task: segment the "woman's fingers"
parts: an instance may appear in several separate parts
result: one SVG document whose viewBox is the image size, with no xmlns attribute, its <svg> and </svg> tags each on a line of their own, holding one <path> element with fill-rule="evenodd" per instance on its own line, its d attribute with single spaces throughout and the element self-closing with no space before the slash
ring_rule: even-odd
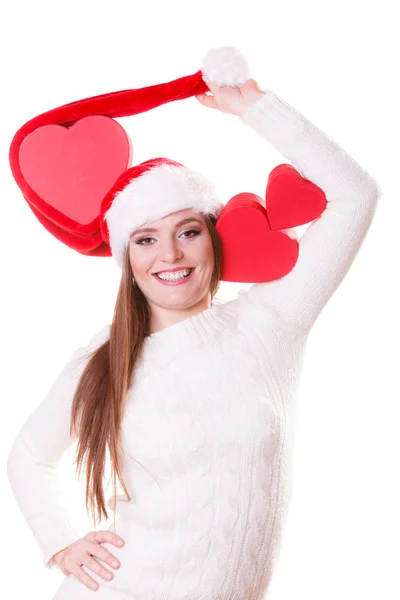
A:
<svg viewBox="0 0 400 600">
<path fill-rule="evenodd" d="M 101 545 L 102 542 L 108 542 L 118 547 L 124 546 L 124 540 L 111 531 L 107 530 L 102 530 L 97 532 L 92 531 L 87 534 L 70 547 L 70 552 L 65 562 L 68 563 L 67 570 L 76 578 L 89 588 L 94 590 L 98 588 L 98 584 L 85 570 L 83 566 L 104 579 L 109 581 L 113 579 L 114 574 L 99 563 L 95 557 L 99 558 L 105 563 L 109 564 L 112 568 L 116 569 L 120 567 L 120 562 L 114 555 Z"/>
<path fill-rule="evenodd" d="M 208 87 L 210 92 L 209 94 L 205 93 L 195 95 L 195 97 L 200 103 L 209 108 L 218 109 L 220 108 L 216 101 L 215 97 L 220 87 L 216 84 L 207 79 L 203 76 L 202 78 Z"/>
<path fill-rule="evenodd" d="M 96 574 L 104 579 L 109 581 L 114 578 L 114 574 L 109 570 L 104 568 L 94 557 L 94 555 L 88 554 L 85 558 L 83 564 L 89 569 Z"/>
<path fill-rule="evenodd" d="M 211 95 L 207 95 L 206 93 L 203 94 L 195 95 L 195 98 L 203 105 L 209 108 L 219 108 L 216 104 L 215 97 Z"/>
<path fill-rule="evenodd" d="M 82 557 L 82 565 L 76 564 L 74 568 L 69 570 L 73 576 L 87 587 L 94 590 L 98 590 L 98 584 L 95 580 L 90 577 L 82 567 L 83 563 L 87 566 L 86 564 L 87 560 L 87 555 Z"/>
<path fill-rule="evenodd" d="M 101 530 L 99 531 L 91 531 L 86 534 L 83 539 L 89 540 L 89 541 L 98 543 L 107 542 L 111 543 L 116 546 L 121 547 L 124 545 L 125 541 L 121 537 L 109 530 Z"/>
<path fill-rule="evenodd" d="M 209 88 L 212 95 L 202 94 L 197 95 L 196 97 L 200 103 L 209 108 L 212 108 L 226 113 L 235 114 L 233 115 L 241 114 L 243 102 L 241 95 L 241 91 L 239 88 L 228 86 L 221 86 L 209 81 L 203 77 L 203 79 Z"/>
<path fill-rule="evenodd" d="M 120 567 L 120 563 L 118 559 L 110 552 L 99 543 L 95 542 L 88 541 L 89 546 L 88 547 L 89 554 L 96 557 L 101 559 L 104 562 L 108 564 L 113 568 L 116 569 Z"/>
<path fill-rule="evenodd" d="M 90 589 L 96 590 L 98 586 L 97 582 L 89 576 L 82 567 L 83 565 L 87 565 L 88 559 L 90 558 L 86 548 L 87 541 L 82 537 L 75 545 L 68 546 L 68 551 L 65 556 L 61 568 L 62 572 L 68 576 L 71 576 L 83 584 Z"/>
<path fill-rule="evenodd" d="M 241 116 L 266 93 L 260 87 L 257 81 L 252 78 L 248 80 L 239 88 L 235 86 L 220 86 L 202 77 L 207 85 L 212 95 L 200 94 L 195 96 L 200 103 L 207 107 L 219 110 L 237 116 Z"/>
</svg>

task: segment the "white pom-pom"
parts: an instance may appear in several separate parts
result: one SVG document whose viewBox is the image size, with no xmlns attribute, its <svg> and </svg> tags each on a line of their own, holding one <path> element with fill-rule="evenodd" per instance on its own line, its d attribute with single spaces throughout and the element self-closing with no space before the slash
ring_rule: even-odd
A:
<svg viewBox="0 0 400 600">
<path fill-rule="evenodd" d="M 250 71 L 247 59 L 236 47 L 230 46 L 213 48 L 207 52 L 202 61 L 201 70 L 203 74 L 203 78 L 210 80 L 218 85 L 222 85 L 234 87 L 242 87 L 250 78 Z"/>
</svg>

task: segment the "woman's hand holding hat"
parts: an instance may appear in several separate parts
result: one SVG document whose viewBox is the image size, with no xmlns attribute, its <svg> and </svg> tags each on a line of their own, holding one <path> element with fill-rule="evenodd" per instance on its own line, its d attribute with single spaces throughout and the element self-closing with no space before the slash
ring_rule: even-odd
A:
<svg viewBox="0 0 400 600">
<path fill-rule="evenodd" d="M 203 76 L 203 79 L 211 91 L 212 95 L 205 93 L 194 96 L 200 103 L 207 107 L 212 108 L 231 114 L 238 116 L 245 114 L 251 105 L 255 104 L 266 92 L 261 89 L 255 79 L 249 79 L 240 87 L 235 87 L 222 85 L 218 85 Z"/>
</svg>

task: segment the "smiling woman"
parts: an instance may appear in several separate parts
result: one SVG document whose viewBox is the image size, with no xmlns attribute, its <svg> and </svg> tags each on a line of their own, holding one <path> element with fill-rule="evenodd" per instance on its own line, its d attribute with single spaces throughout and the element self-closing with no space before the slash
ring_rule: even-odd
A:
<svg viewBox="0 0 400 600">
<path fill-rule="evenodd" d="M 135 284 L 146 299 L 150 312 L 150 332 L 153 333 L 210 307 L 211 299 L 211 282 L 215 263 L 213 242 L 205 216 L 190 209 L 183 209 L 150 223 L 148 227 L 135 230 L 130 237 L 129 258 Z M 188 224 L 199 223 L 199 228 L 194 230 L 187 229 Z M 141 237 L 145 231 L 154 233 L 153 237 Z M 163 280 L 157 274 L 162 274 Z M 213 234 L 217 236 L 215 229 Z"/>
<path fill-rule="evenodd" d="M 210 307 L 211 298 L 210 289 L 214 265 L 214 251 L 211 237 L 203 215 L 196 215 L 192 209 L 184 209 L 153 222 L 150 227 L 141 228 L 133 232 L 130 238 L 129 253 L 130 263 L 135 283 L 144 295 L 149 306 L 151 315 L 150 329 L 152 333 L 175 323 L 180 319 L 189 317 Z M 198 222 L 200 228 L 193 230 L 181 227 Z M 154 237 L 141 237 L 145 231 L 154 233 Z M 163 280 L 157 276 L 163 272 Z"/>
<path fill-rule="evenodd" d="M 213 101 L 202 99 L 206 105 L 229 110 L 266 139 L 327 195 L 327 209 L 308 227 L 299 244 L 299 258 L 292 271 L 280 279 L 256 284 L 227 303 L 213 299 L 220 286 L 222 244 L 215 225 L 223 205 L 202 176 L 168 159 L 154 159 L 129 170 L 106 199 L 104 207 L 112 254 L 122 270 L 112 323 L 76 352 L 43 402 L 25 424 L 9 457 L 8 470 L 14 491 L 43 550 L 46 566 L 60 565 L 65 574 L 74 573 L 79 581 L 66 577 L 54 600 L 91 600 L 93 579 L 100 587 L 98 599 L 158 598 L 202 600 L 228 599 L 259 600 L 265 597 L 278 559 L 291 493 L 291 470 L 298 383 L 307 337 L 317 318 L 351 266 L 372 221 L 381 190 L 373 178 L 332 139 L 272 91 L 260 94 L 253 82 L 234 82 L 217 85 Z M 119 549 L 108 539 L 100 546 L 75 532 L 60 492 L 57 466 L 63 452 L 77 439 L 77 470 L 85 464 L 87 503 L 96 516 L 108 518 L 106 506 L 119 509 L 118 534 L 127 542 Z M 191 276 L 178 283 L 161 282 L 156 273 L 192 268 Z M 111 460 L 113 497 L 107 502 L 104 493 L 107 450 Z M 106 564 L 114 553 L 122 566 L 113 578 L 106 580 Z M 243 112 L 248 97 L 260 98 Z M 125 496 L 116 494 L 117 476 Z"/>
</svg>

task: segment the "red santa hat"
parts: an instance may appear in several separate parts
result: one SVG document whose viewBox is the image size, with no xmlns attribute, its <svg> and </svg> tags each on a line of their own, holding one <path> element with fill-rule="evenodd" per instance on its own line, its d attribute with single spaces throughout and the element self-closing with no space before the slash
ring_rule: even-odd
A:
<svg viewBox="0 0 400 600">
<path fill-rule="evenodd" d="M 302 177 L 291 165 L 279 165 L 269 173 L 265 201 L 258 195 L 247 192 L 235 195 L 225 204 L 219 199 L 211 182 L 198 172 L 168 158 L 154 158 L 132 167 L 132 144 L 125 130 L 115 119 L 145 112 L 169 102 L 186 99 L 209 91 L 205 80 L 221 85 L 241 88 L 250 79 L 247 59 L 236 47 L 225 46 L 209 50 L 202 60 L 201 69 L 195 73 L 169 82 L 142 88 L 113 92 L 76 101 L 50 110 L 28 121 L 15 134 L 10 147 L 10 164 L 13 175 L 34 215 L 49 232 L 63 243 L 84 255 L 97 256 L 113 256 L 118 265 L 122 266 L 124 253 L 134 229 L 177 211 L 188 208 L 218 218 L 216 228 L 222 240 L 223 252 L 221 280 L 247 282 L 269 281 L 284 276 L 293 268 L 298 256 L 297 234 L 289 228 L 307 223 L 321 215 L 326 206 L 326 197 L 322 190 Z M 267 98 L 274 104 L 276 96 L 269 90 Z"/>
<path fill-rule="evenodd" d="M 248 60 L 236 47 L 226 46 L 209 50 L 203 58 L 200 71 L 169 82 L 137 89 L 115 92 L 81 100 L 53 109 L 29 121 L 15 134 L 10 149 L 10 163 L 13 174 L 31 209 L 42 224 L 58 239 L 82 254 L 101 256 L 113 255 L 118 265 L 122 265 L 124 252 L 129 240 L 129 235 L 135 228 L 172 213 L 187 208 L 218 217 L 225 204 L 216 196 L 213 184 L 200 173 L 168 158 L 155 158 L 129 168 L 121 168 L 117 178 L 113 177 L 113 184 L 99 194 L 98 187 L 92 197 L 87 193 L 88 181 L 98 186 L 106 163 L 100 164 L 88 174 L 73 173 L 61 183 L 57 178 L 57 168 L 52 161 L 56 152 L 61 152 L 59 162 L 64 175 L 68 165 L 81 155 L 85 140 L 80 140 L 80 147 L 68 155 L 62 153 L 67 142 L 54 143 L 50 137 L 72 129 L 74 125 L 96 116 L 99 124 L 106 117 L 122 117 L 141 113 L 175 100 L 180 100 L 209 91 L 204 79 L 223 85 L 241 87 L 249 78 Z M 84 221 L 82 214 L 89 211 L 89 195 L 93 212 Z M 128 135 L 116 121 L 112 126 L 119 127 L 131 146 Z M 84 135 L 93 136 L 96 122 L 92 120 L 90 132 Z M 68 194 L 62 204 L 60 195 L 66 193 L 66 186 Z M 82 195 L 82 181 L 86 182 L 85 195 Z M 106 154 L 107 144 L 99 152 Z"/>
</svg>

